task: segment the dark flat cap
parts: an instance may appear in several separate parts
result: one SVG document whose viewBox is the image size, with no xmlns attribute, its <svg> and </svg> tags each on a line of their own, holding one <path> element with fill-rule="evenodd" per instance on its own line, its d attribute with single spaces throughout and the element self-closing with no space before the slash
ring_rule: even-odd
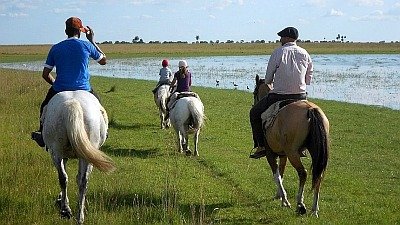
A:
<svg viewBox="0 0 400 225">
<path fill-rule="evenodd" d="M 298 37 L 298 30 L 296 28 L 292 27 L 287 27 L 281 31 L 277 33 L 279 35 L 277 36 L 283 37 L 287 37 L 295 39 L 299 38 Z"/>
</svg>

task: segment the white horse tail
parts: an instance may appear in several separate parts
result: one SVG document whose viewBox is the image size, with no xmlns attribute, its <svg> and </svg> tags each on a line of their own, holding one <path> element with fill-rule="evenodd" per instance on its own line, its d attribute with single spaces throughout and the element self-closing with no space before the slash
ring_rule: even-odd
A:
<svg viewBox="0 0 400 225">
<path fill-rule="evenodd" d="M 98 147 L 93 146 L 88 137 L 88 135 L 85 129 L 83 113 L 83 110 L 80 103 L 75 100 L 71 100 L 66 102 L 66 107 L 68 111 L 67 115 L 68 115 L 66 126 L 68 138 L 70 143 L 72 147 L 76 152 L 78 156 L 85 159 L 95 167 L 100 170 L 104 172 L 109 172 L 115 170 L 115 167 L 111 158 L 97 148 Z"/>
<path fill-rule="evenodd" d="M 189 104 L 189 108 L 193 121 L 193 128 L 198 129 L 199 129 L 203 126 L 204 120 L 204 110 L 202 102 L 197 98 L 192 98 L 195 100 L 190 101 Z"/>
</svg>

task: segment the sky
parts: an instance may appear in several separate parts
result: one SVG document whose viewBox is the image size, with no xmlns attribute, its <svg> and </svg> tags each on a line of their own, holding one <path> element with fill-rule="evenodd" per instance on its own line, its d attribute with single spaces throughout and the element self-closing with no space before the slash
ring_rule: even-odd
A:
<svg viewBox="0 0 400 225">
<path fill-rule="evenodd" d="M 258 40 L 273 41 L 278 40 L 277 32 L 288 26 L 296 27 L 299 31 L 299 39 L 315 41 L 328 41 L 335 40 L 338 35 L 345 36 L 345 41 L 358 42 L 400 41 L 400 0 L 288 0 L 284 1 L 270 0 L 119 0 L 78 0 L 74 1 L 64 0 L 0 0 L 0 45 L 43 44 L 53 44 L 65 39 L 65 20 L 72 16 L 76 16 L 82 19 L 84 25 L 93 28 L 96 42 L 113 41 L 123 41 L 132 42 L 136 35 L 145 42 L 154 41 L 186 41 L 190 43 L 196 41 L 196 36 L 199 36 L 199 41 L 217 41 L 224 42 L 228 40 L 249 42 Z"/>
</svg>

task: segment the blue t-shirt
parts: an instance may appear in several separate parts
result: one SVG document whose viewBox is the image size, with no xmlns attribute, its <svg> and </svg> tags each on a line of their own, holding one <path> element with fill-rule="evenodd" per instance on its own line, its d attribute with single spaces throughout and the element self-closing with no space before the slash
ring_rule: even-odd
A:
<svg viewBox="0 0 400 225">
<path fill-rule="evenodd" d="M 72 37 L 53 45 L 49 52 L 46 62 L 44 66 L 50 69 L 56 68 L 56 75 L 55 81 L 52 87 L 56 92 L 65 91 L 84 90 L 91 91 L 89 68 L 88 69 L 89 58 L 99 61 L 103 56 L 94 46 L 92 43 Z"/>
</svg>

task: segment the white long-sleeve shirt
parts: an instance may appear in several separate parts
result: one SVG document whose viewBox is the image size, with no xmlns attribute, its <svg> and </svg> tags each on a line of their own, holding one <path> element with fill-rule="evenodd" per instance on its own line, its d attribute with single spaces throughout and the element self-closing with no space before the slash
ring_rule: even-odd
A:
<svg viewBox="0 0 400 225">
<path fill-rule="evenodd" d="M 289 42 L 278 48 L 274 51 L 269 59 L 265 77 L 265 83 L 269 84 L 273 83 L 273 90 L 269 93 L 286 94 L 297 94 L 306 93 L 306 85 L 309 85 L 311 81 L 313 72 L 313 64 L 310 56 L 306 50 L 300 47 L 294 42 Z"/>
</svg>

